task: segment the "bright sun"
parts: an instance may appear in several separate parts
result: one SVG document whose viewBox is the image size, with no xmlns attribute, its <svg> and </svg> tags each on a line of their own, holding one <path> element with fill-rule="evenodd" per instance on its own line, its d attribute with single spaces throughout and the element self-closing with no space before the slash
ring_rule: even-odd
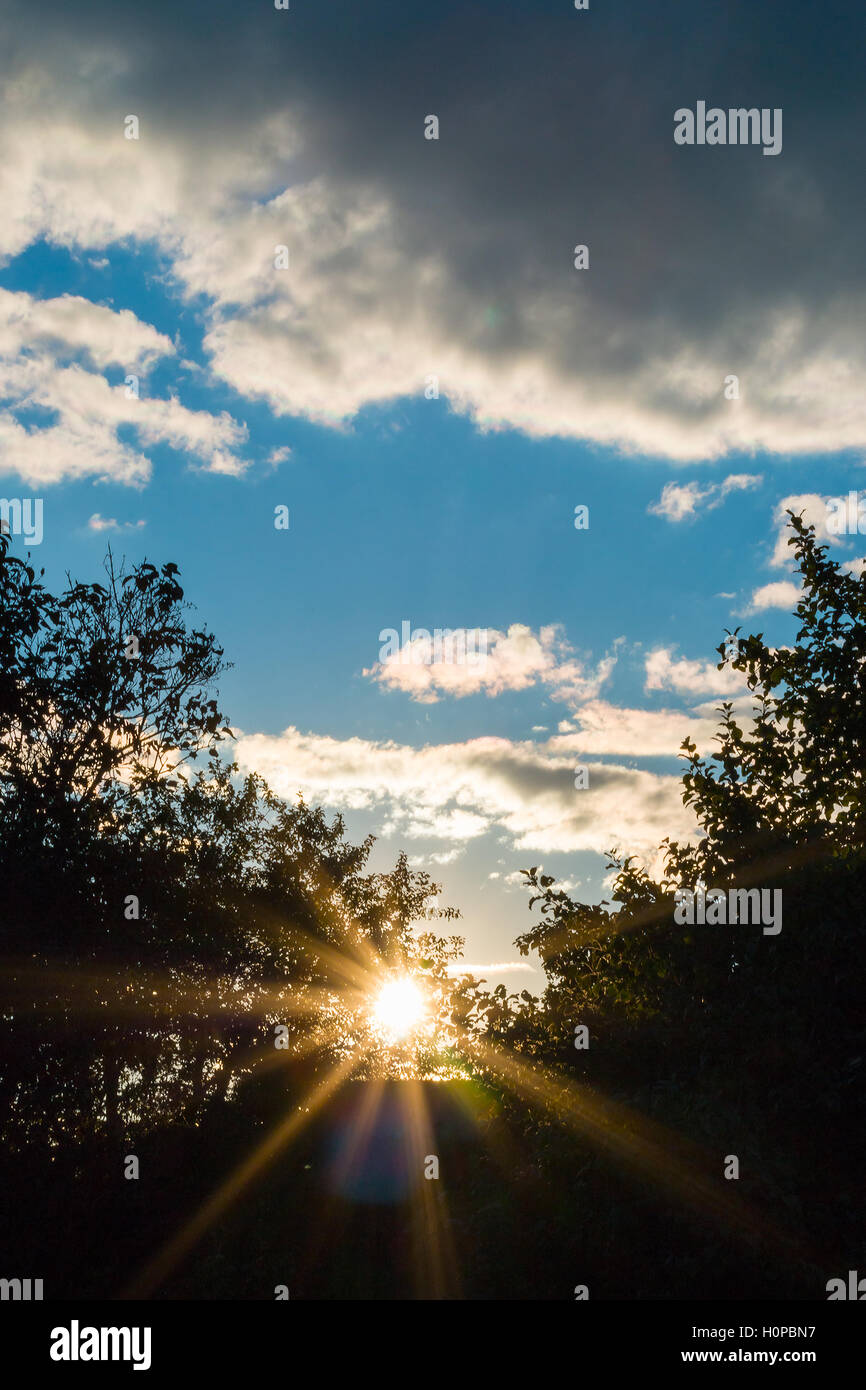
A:
<svg viewBox="0 0 866 1390">
<path fill-rule="evenodd" d="M 408 1034 L 422 1021 L 424 1014 L 424 1003 L 421 993 L 412 981 L 407 978 L 393 979 L 385 984 L 379 994 L 373 1009 L 373 1017 L 382 1029 L 397 1040 L 403 1038 Z"/>
</svg>

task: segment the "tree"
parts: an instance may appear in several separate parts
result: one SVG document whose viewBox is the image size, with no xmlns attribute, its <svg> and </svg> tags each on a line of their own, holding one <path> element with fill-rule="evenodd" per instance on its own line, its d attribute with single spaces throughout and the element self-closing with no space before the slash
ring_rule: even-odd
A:
<svg viewBox="0 0 866 1390">
<path fill-rule="evenodd" d="M 437 1012 L 449 990 L 447 963 L 461 945 L 415 931 L 415 923 L 457 916 L 434 903 L 440 887 L 401 856 L 390 874 L 366 870 L 374 838 L 352 845 L 339 815 L 329 822 L 320 809 L 280 801 L 257 775 L 243 776 L 219 752 L 230 732 L 213 693 L 224 655 L 207 629 L 190 626 L 176 565 L 117 567 L 109 551 L 104 586 L 69 582 L 61 596 L 50 595 L 29 564 L 9 555 L 5 536 L 0 541 L 0 875 L 4 886 L 2 934 L 6 1061 L 0 1081 L 8 1141 L 105 1129 L 115 1138 L 133 1123 L 158 1123 L 177 1113 L 200 1114 L 210 1098 L 226 1098 L 257 1061 L 273 1057 L 274 1025 L 288 1027 L 292 1053 L 315 1053 L 322 1067 L 362 1041 L 372 1067 L 376 1048 L 367 1023 L 375 970 L 417 967 L 422 959 Z"/>
<path fill-rule="evenodd" d="M 99 798 L 106 781 L 123 769 L 130 775 L 161 774 L 217 744 L 229 731 L 209 691 L 226 666 L 212 633 L 185 625 L 186 605 L 174 563 L 159 569 L 145 561 L 129 572 L 116 567 L 110 550 L 105 565 L 107 584 L 72 583 L 57 599 L 48 594 L 28 563 L 8 554 L 9 538 L 0 536 L 0 782 L 6 795 L 18 794 L 49 815 L 72 801 L 77 807 Z"/>
<path fill-rule="evenodd" d="M 762 1128 L 807 1152 L 809 1135 L 839 1132 L 852 1153 L 861 1151 L 863 1141 L 850 1135 L 855 1085 L 866 1039 L 863 1019 L 866 859 L 866 574 L 852 575 L 833 562 L 800 517 L 791 514 L 791 540 L 802 585 L 797 638 L 793 647 L 771 648 L 761 633 L 719 645 L 719 670 L 729 663 L 742 672 L 754 700 L 750 722 L 729 701 L 722 704 L 717 753 L 704 759 L 686 739 L 683 800 L 695 810 L 698 832 L 688 843 L 664 842 L 664 872 L 656 883 L 634 857 L 611 853 L 611 902 L 578 903 L 535 868 L 524 872 L 540 917 L 516 943 L 521 952 L 539 951 L 548 981 L 532 1028 L 505 1028 L 506 1039 L 550 1064 L 639 1093 L 646 1086 L 681 1119 L 701 1115 L 701 1125 L 742 1127 L 750 1110 L 763 1114 Z M 675 891 L 700 884 L 720 888 L 760 886 L 782 889 L 783 931 L 770 938 L 752 924 L 682 927 L 674 921 Z M 575 1023 L 588 1023 L 598 1043 L 593 1054 L 578 1053 L 571 1044 Z"/>
</svg>

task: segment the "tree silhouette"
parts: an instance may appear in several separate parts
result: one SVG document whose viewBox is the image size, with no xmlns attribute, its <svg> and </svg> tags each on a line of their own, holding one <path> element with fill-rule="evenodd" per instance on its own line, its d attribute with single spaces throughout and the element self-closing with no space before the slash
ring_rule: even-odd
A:
<svg viewBox="0 0 866 1390">
<path fill-rule="evenodd" d="M 580 904 L 536 868 L 524 872 L 538 918 L 516 943 L 522 953 L 539 952 L 548 982 L 537 1008 L 517 996 L 499 1000 L 498 1035 L 542 1064 L 635 1099 L 646 1110 L 716 1146 L 749 1155 L 753 1186 L 767 1206 L 853 1253 L 858 1237 L 850 1227 L 864 1157 L 862 1083 L 866 1038 L 862 1001 L 866 990 L 866 821 L 866 666 L 866 574 L 852 575 L 833 562 L 800 517 L 791 514 L 791 540 L 802 587 L 794 646 L 771 648 L 760 634 L 719 645 L 720 662 L 742 672 L 753 702 L 750 721 L 729 700 L 721 706 L 717 753 L 704 759 L 686 739 L 683 800 L 695 810 L 698 835 L 687 843 L 664 841 L 663 875 L 656 882 L 635 857 L 612 852 L 607 869 L 614 871 L 610 902 Z M 700 884 L 721 889 L 760 887 L 782 890 L 784 913 L 781 934 L 766 937 L 758 925 L 676 925 L 674 893 Z M 588 1025 L 592 1042 L 589 1052 L 574 1049 L 574 1025 Z"/>
<path fill-rule="evenodd" d="M 123 1283 L 131 1247 L 152 1249 L 152 1226 L 173 1228 L 226 1176 L 222 1154 L 248 1155 L 251 1139 L 349 1056 L 362 1077 L 468 1074 L 484 1101 L 490 1153 L 451 1154 L 450 1217 L 461 1244 L 467 1290 L 476 1297 L 559 1297 L 574 1284 L 577 1247 L 582 1277 L 619 1297 L 823 1296 L 823 1279 L 855 1265 L 866 1234 L 859 1197 L 866 1146 L 863 1122 L 866 847 L 864 832 L 864 682 L 866 582 L 832 563 L 810 527 L 791 515 L 792 543 L 802 586 L 795 644 L 775 649 L 758 634 L 721 643 L 719 667 L 741 670 L 750 704 L 723 702 L 715 755 L 705 758 L 686 740 L 683 799 L 695 812 L 697 834 L 685 842 L 665 841 L 657 878 L 634 856 L 612 851 L 610 901 L 580 903 L 537 867 L 524 870 L 534 922 L 516 946 L 540 954 L 547 982 L 541 997 L 455 975 L 463 940 L 435 931 L 458 914 L 437 904 L 438 885 L 401 855 L 389 873 L 370 870 L 372 836 L 352 844 L 341 817 L 279 798 L 223 755 L 230 733 L 215 692 L 224 656 L 207 630 L 190 626 L 176 566 L 116 568 L 109 554 L 105 585 L 73 584 L 54 597 L 0 536 L 0 881 L 3 885 L 0 1056 L 4 1187 L 24 1214 L 30 1173 L 41 1172 L 42 1226 L 23 1225 L 15 1247 L 55 1252 L 57 1222 L 75 1217 L 64 1287 L 77 1289 L 93 1194 L 116 1224 L 115 1247 L 99 1246 L 96 1294 Z M 704 1186 L 722 1185 L 721 1156 L 741 1156 L 740 1188 L 775 1227 L 796 1230 L 815 1258 L 778 1263 L 756 1234 L 745 1251 L 717 1227 L 683 1216 L 603 1151 L 568 1131 L 569 1108 L 584 1116 L 611 1096 L 634 1125 L 654 1119 L 707 1155 Z M 178 1274 L 180 1296 L 260 1296 L 262 1260 L 284 1269 L 283 1215 L 294 1237 L 315 1222 L 316 1145 L 312 1144 L 204 1247 L 191 1285 Z M 675 922 L 675 892 L 696 887 L 782 889 L 783 931 L 768 937 L 754 923 L 686 927 Z M 434 1027 L 404 1050 L 383 1044 L 370 1024 L 370 994 L 388 973 L 410 973 L 425 984 Z M 131 1196 L 117 1191 L 118 1142 L 134 1135 L 162 1185 L 127 1240 Z M 325 1297 L 358 1285 L 343 1256 L 304 1276 Z M 515 1062 L 557 1101 L 550 1110 L 502 1082 L 501 1058 Z M 373 1218 L 361 1222 L 363 1248 L 377 1250 L 382 1228 Z M 400 1298 L 396 1278 L 380 1272 L 377 1288 Z M 171 1195 L 179 1170 L 188 1173 L 186 1197 Z M 589 1050 L 574 1047 L 579 1026 L 589 1028 Z M 289 1043 L 284 1054 L 273 1046 L 278 1024 Z"/>
<path fill-rule="evenodd" d="M 360 985 L 372 957 L 391 969 L 422 960 L 440 1012 L 452 985 L 446 969 L 462 943 L 414 931 L 415 923 L 458 915 L 433 903 L 440 887 L 400 856 L 390 874 L 366 870 L 374 838 L 351 844 L 340 816 L 329 823 L 321 810 L 282 801 L 255 775 L 243 777 L 219 752 L 230 732 L 212 690 L 224 667 L 221 650 L 207 630 L 189 626 L 177 566 L 142 563 L 128 573 L 107 556 L 105 585 L 69 583 L 61 596 L 49 594 L 29 564 L 9 554 L 6 537 L 0 539 L 0 879 L 5 887 L 2 926 L 5 1062 L 0 1077 L 6 1143 L 64 1139 L 104 1128 L 112 1138 L 178 1114 L 201 1115 L 208 1101 L 224 1099 L 273 1045 L 274 1024 L 286 1026 L 291 1050 L 313 1052 L 323 1068 L 363 1032 Z"/>
</svg>

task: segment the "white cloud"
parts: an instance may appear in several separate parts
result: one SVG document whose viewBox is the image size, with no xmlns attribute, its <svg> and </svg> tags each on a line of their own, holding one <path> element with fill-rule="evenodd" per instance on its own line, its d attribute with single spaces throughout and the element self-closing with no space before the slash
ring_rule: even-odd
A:
<svg viewBox="0 0 866 1390">
<path fill-rule="evenodd" d="M 117 312 L 75 296 L 39 301 L 26 294 L 0 290 L 0 443 L 3 471 L 17 473 L 26 483 L 38 486 L 87 476 L 134 485 L 147 482 L 152 467 L 142 448 L 162 443 L 188 453 L 215 471 L 237 471 L 244 466 L 233 453 L 246 439 L 246 429 L 225 412 L 218 415 L 186 409 L 178 400 L 149 397 L 143 379 L 153 359 L 174 353 L 172 342 L 127 310 Z M 117 363 L 138 379 L 139 397 L 128 394 L 127 383 L 111 386 L 101 370 Z M 22 423 L 16 413 L 37 408 L 46 413 L 43 421 Z M 141 449 L 125 441 L 119 433 L 123 427 L 134 429 Z"/>
<path fill-rule="evenodd" d="M 791 581 L 785 580 L 769 583 L 756 589 L 753 593 L 745 613 L 750 615 L 770 609 L 782 609 L 792 613 L 801 597 L 801 589 Z"/>
<path fill-rule="evenodd" d="M 645 690 L 666 689 L 678 690 L 691 694 L 717 694 L 740 693 L 745 689 L 744 675 L 728 667 L 718 671 L 715 662 L 674 657 L 671 648 L 657 648 L 645 658 Z"/>
<path fill-rule="evenodd" d="M 504 882 L 511 887 L 521 887 L 525 888 L 527 881 L 523 873 L 519 870 L 513 870 L 504 876 Z"/>
<path fill-rule="evenodd" d="M 829 514 L 827 503 L 830 499 L 814 493 L 788 495 L 777 504 L 774 517 L 777 533 L 773 552 L 769 562 L 775 568 L 790 567 L 794 562 L 794 547 L 788 543 L 794 536 L 787 512 L 801 513 L 805 524 L 814 526 L 816 537 L 819 543 L 837 546 L 842 543 L 839 537 L 832 535 L 828 529 Z"/>
<path fill-rule="evenodd" d="M 593 670 L 576 658 L 557 625 L 543 626 L 536 635 L 524 624 L 514 623 L 504 632 L 484 628 L 476 638 L 465 629 L 453 629 L 454 644 L 443 638 L 438 645 L 413 632 L 410 641 L 362 672 L 387 689 L 403 691 L 421 703 L 434 703 L 444 695 L 458 698 L 480 693 L 493 697 L 508 691 L 518 691 L 540 683 L 548 687 L 554 700 L 581 702 L 596 695 L 610 677 L 616 657 L 604 657 Z"/>
<path fill-rule="evenodd" d="M 720 506 L 731 492 L 755 488 L 762 483 L 761 475 L 736 474 L 727 476 L 721 483 L 702 486 L 696 482 L 681 484 L 670 482 L 664 486 L 659 500 L 647 508 L 648 512 L 664 517 L 670 521 L 677 522 L 694 517 L 700 509 L 710 511 Z"/>
<path fill-rule="evenodd" d="M 742 727 L 750 721 L 755 709 L 755 697 L 749 692 L 733 698 L 726 697 L 725 703 L 731 705 L 732 711 Z M 717 699 L 702 702 L 692 707 L 692 712 L 698 719 L 710 719 L 717 720 L 720 707 Z M 787 650 L 783 645 L 773 650 Z"/>
<path fill-rule="evenodd" d="M 712 750 L 712 740 L 719 722 L 714 715 L 702 714 L 697 717 L 680 711 L 631 709 L 619 707 L 597 699 L 581 706 L 573 718 L 579 729 L 551 738 L 547 746 L 554 751 L 567 750 L 582 754 L 616 754 L 635 757 L 676 756 L 684 739 L 689 736 L 703 754 Z"/>
<path fill-rule="evenodd" d="M 24 347 L 30 353 L 48 348 L 82 350 L 97 369 L 101 369 L 113 363 L 123 363 L 131 368 L 145 368 L 157 359 L 175 353 L 170 339 L 139 319 L 129 310 L 116 311 L 78 296 L 66 295 L 41 301 L 26 293 L 0 289 L 0 357 L 16 357 Z"/>
<path fill-rule="evenodd" d="M 90 529 L 98 532 L 111 531 L 117 532 L 142 528 L 147 524 L 143 519 L 136 522 L 127 522 L 121 523 L 114 519 L 103 518 L 99 513 L 95 513 L 89 518 L 88 525 Z"/>
<path fill-rule="evenodd" d="M 448 850 L 438 850 L 429 851 L 421 855 L 409 856 L 408 861 L 412 868 L 427 868 L 432 863 L 443 866 L 455 862 L 464 852 L 464 845 Z"/>
<path fill-rule="evenodd" d="M 436 373 L 442 394 L 484 428 L 515 427 L 531 435 L 582 438 L 682 460 L 718 457 L 730 451 L 825 452 L 866 443 L 866 348 L 859 330 L 865 297 L 845 217 L 833 224 L 834 197 L 846 208 L 850 170 L 821 123 L 826 102 L 811 93 L 795 170 L 729 161 L 704 179 L 696 161 L 681 160 L 655 121 L 597 120 L 606 100 L 603 73 L 624 60 L 635 112 L 652 107 L 656 91 L 678 81 L 683 52 L 675 46 L 623 54 L 619 35 L 575 56 L 525 13 L 485 63 L 445 24 L 422 45 L 397 32 L 382 46 L 377 13 L 351 43 L 318 32 L 299 50 L 290 25 L 260 35 L 243 5 L 212 27 L 134 7 L 117 26 L 100 3 L 68 13 L 52 8 L 48 34 L 12 1 L 6 21 L 17 41 L 4 47 L 0 108 L 5 140 L 0 175 L 0 255 L 14 256 L 41 237 L 105 261 L 116 244 L 156 246 L 184 293 L 204 296 L 207 350 L 215 372 L 242 394 L 267 400 L 275 410 L 338 424 L 370 402 L 423 392 L 425 374 Z M 460 119 L 434 148 L 406 126 L 407 92 L 423 91 L 443 62 L 465 96 Z M 573 190 L 578 183 L 595 214 L 608 272 L 581 276 L 571 268 Z M 802 269 L 792 290 L 785 257 L 742 259 L 741 245 L 757 245 L 769 220 L 785 227 Z M 104 450 L 95 472 L 141 479 L 143 462 Z M 133 91 L 141 120 L 141 139 L 124 140 L 122 126 Z M 628 217 L 610 182 L 610 168 L 627 169 Z M 43 470 L 32 455 L 25 460 L 30 477 L 63 476 L 56 458 Z M 739 400 L 725 399 L 724 380 L 734 366 L 744 386 Z M 569 134 L 590 120 L 597 135 L 589 152 Z M 839 247 L 832 264 L 811 254 L 817 238 Z M 490 163 L 492 148 L 513 150 L 507 174 Z M 274 247 L 290 247 L 290 269 L 275 270 Z M 85 473 L 83 438 L 72 473 Z M 529 43 L 535 63 L 515 61 Z"/>
<path fill-rule="evenodd" d="M 680 521 L 695 515 L 699 504 L 709 493 L 709 488 L 703 488 L 696 482 L 681 484 L 670 482 L 664 485 L 660 500 L 648 507 L 648 512 L 666 517 L 670 521 Z"/>
<path fill-rule="evenodd" d="M 638 854 L 651 854 L 664 836 L 686 837 L 694 824 L 681 802 L 681 779 L 613 765 L 590 764 L 590 788 L 578 791 L 573 786 L 574 754 L 544 744 L 487 737 L 460 743 L 419 748 L 355 738 L 342 740 L 287 729 L 280 735 L 240 734 L 235 752 L 241 768 L 259 770 L 278 794 L 292 797 L 300 788 L 308 797 L 337 809 L 380 808 L 388 833 L 405 836 L 466 840 L 494 830 L 506 835 L 515 848 L 550 852 L 592 850 L 603 853 L 617 843 Z"/>
</svg>

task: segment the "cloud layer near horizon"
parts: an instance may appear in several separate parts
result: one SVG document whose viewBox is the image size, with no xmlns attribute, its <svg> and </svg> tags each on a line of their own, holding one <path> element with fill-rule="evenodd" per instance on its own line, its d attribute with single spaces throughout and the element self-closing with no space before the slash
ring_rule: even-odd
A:
<svg viewBox="0 0 866 1390">
<path fill-rule="evenodd" d="M 575 735 L 558 737 L 543 745 L 487 736 L 459 743 L 419 747 L 354 738 L 341 740 L 288 728 L 281 735 L 240 734 L 234 753 L 242 770 L 260 772 L 277 794 L 290 799 L 298 792 L 335 809 L 379 808 L 387 818 L 382 830 L 410 837 L 466 842 L 493 830 L 503 832 L 517 849 L 545 852 L 606 851 L 618 845 L 651 861 L 662 837 L 686 838 L 693 832 L 694 822 L 682 805 L 680 778 L 607 763 L 589 764 L 589 788 L 575 790 L 574 771 L 581 740 Z M 679 725 L 684 737 L 690 722 L 684 717 Z"/>
</svg>

